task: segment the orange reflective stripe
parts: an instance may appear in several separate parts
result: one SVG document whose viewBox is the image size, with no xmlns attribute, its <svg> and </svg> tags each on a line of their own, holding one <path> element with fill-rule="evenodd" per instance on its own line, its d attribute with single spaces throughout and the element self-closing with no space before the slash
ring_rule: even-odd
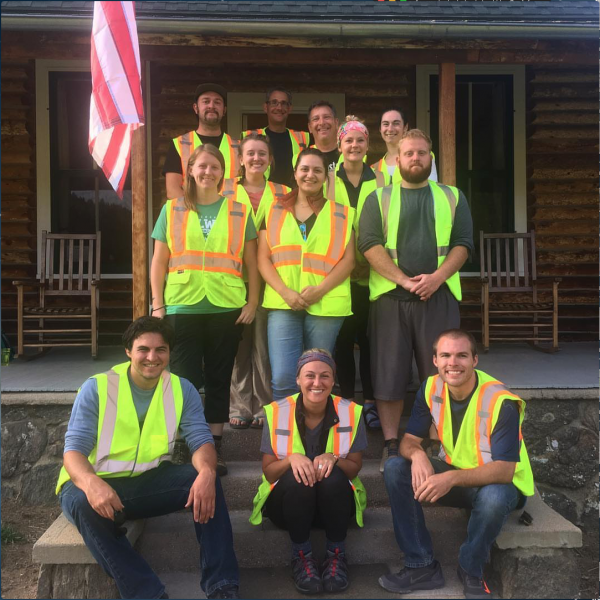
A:
<svg viewBox="0 0 600 600">
<path fill-rule="evenodd" d="M 271 430 L 270 432 L 271 436 L 271 445 L 274 452 L 276 456 L 278 455 L 277 448 L 277 436 L 276 432 L 279 421 L 279 406 L 276 402 L 272 404 L 273 410 L 273 414 Z"/>
<path fill-rule="evenodd" d="M 307 145 L 307 142 L 302 134 L 302 132 L 297 132 L 293 130 L 288 130 L 291 136 L 292 135 L 293 136 L 300 149 L 301 150 L 305 149 Z"/>
<path fill-rule="evenodd" d="M 484 460 L 482 455 L 481 438 L 482 413 L 488 413 L 488 416 L 484 418 L 484 438 L 487 433 L 487 422 L 485 419 L 491 420 L 488 410 L 490 397 L 486 398 L 486 392 L 490 386 L 495 386 L 500 382 L 496 381 L 491 381 L 483 384 L 480 388 L 477 400 L 475 423 L 475 442 L 478 465 L 480 466 L 484 464 Z M 482 406 L 485 398 L 485 406 Z"/>
<path fill-rule="evenodd" d="M 279 198 L 285 195 L 285 193 L 284 186 L 280 184 L 272 182 L 268 182 L 268 185 L 271 191 L 273 198 Z"/>
<path fill-rule="evenodd" d="M 244 226 L 247 210 L 247 206 L 239 202 L 229 200 L 228 210 L 229 214 L 228 225 L 229 223 L 229 242 L 228 247 L 232 255 L 236 256 L 241 253 L 244 240 Z"/>
<path fill-rule="evenodd" d="M 333 438 L 334 454 L 339 456 L 340 452 L 340 435 L 338 429 L 340 423 L 338 423 L 338 426 L 334 427 L 333 434 Z M 341 398 L 339 397 L 334 397 L 333 401 L 335 410 L 339 418 L 339 405 Z"/>
<path fill-rule="evenodd" d="M 302 263 L 303 271 L 325 276 L 331 272 L 337 263 L 338 262 L 327 256 L 311 253 L 305 253 L 302 258 Z"/>
<path fill-rule="evenodd" d="M 294 423 L 295 421 L 295 403 L 290 396 L 285 399 L 288 401 L 289 407 L 288 427 L 290 434 L 288 437 L 288 442 L 287 455 L 290 456 L 293 452 Z"/>
<path fill-rule="evenodd" d="M 289 245 L 287 246 L 280 246 L 271 253 L 271 261 L 274 267 L 296 265 L 300 265 L 302 260 L 302 250 L 301 246 L 293 245 Z"/>
<path fill-rule="evenodd" d="M 192 131 L 187 133 L 183 134 L 177 138 L 179 145 L 179 152 L 181 160 L 183 177 L 185 178 L 185 174 L 187 169 L 188 162 L 194 147 L 194 131 Z"/>
<path fill-rule="evenodd" d="M 341 204 L 332 202 L 330 212 L 331 212 L 330 231 L 330 244 L 327 252 L 327 256 L 335 260 L 336 264 L 342 257 L 345 250 L 345 244 L 348 225 L 348 211 L 349 207 Z"/>
<path fill-rule="evenodd" d="M 237 180 L 233 178 L 228 178 L 230 179 L 225 179 L 221 192 L 222 195 L 233 200 L 237 200 L 238 190 L 238 184 Z"/>
<path fill-rule="evenodd" d="M 269 211 L 267 227 L 267 237 L 270 247 L 272 248 L 280 245 L 281 232 L 287 212 L 285 208 L 279 204 L 274 203 Z"/>
</svg>

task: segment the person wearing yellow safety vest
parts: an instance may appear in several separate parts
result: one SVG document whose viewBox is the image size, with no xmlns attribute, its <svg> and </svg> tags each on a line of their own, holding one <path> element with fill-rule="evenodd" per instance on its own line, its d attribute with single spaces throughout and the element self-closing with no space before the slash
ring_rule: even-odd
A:
<svg viewBox="0 0 600 600">
<path fill-rule="evenodd" d="M 371 345 L 371 371 L 374 384 L 374 393 L 385 442 L 380 469 L 382 473 L 387 458 L 398 453 L 398 431 L 405 397 L 412 378 L 413 353 L 421 382 L 433 372 L 430 356 L 431 345 L 442 330 L 460 326 L 459 302 L 461 298 L 461 286 L 458 272 L 473 249 L 472 220 L 467 200 L 457 188 L 440 184 L 429 180 L 431 165 L 431 139 L 419 129 L 408 130 L 399 143 L 398 167 L 402 176 L 401 184 L 380 188 L 366 199 L 360 218 L 358 247 L 371 265 L 369 285 L 371 305 L 369 323 L 369 337 Z"/>
<path fill-rule="evenodd" d="M 336 342 L 335 357 L 338 369 L 338 379 L 342 397 L 355 400 L 355 387 L 356 373 L 354 351 L 356 342 L 360 350 L 360 375 L 364 405 L 363 415 L 368 428 L 381 429 L 375 406 L 370 366 L 370 347 L 367 334 L 369 311 L 369 264 L 357 250 L 356 255 L 356 264 L 351 276 L 352 315 L 345 319 Z M 328 199 L 350 205 L 357 210 L 354 225 L 356 236 L 361 211 L 367 196 L 379 187 L 383 186 L 383 174 L 374 172 L 364 162 L 369 143 L 369 132 L 365 125 L 353 115 L 348 115 L 338 130 L 338 145 L 343 161 L 337 170 L 329 172 L 326 195 Z"/>
<path fill-rule="evenodd" d="M 275 87 L 268 90 L 263 108 L 267 116 L 268 123 L 267 127 L 254 130 L 249 130 L 242 133 L 242 139 L 253 132 L 267 136 L 271 144 L 273 157 L 273 162 L 265 174 L 269 181 L 288 186 L 292 185 L 293 173 L 292 158 L 309 145 L 310 136 L 308 132 L 291 130 L 286 127 L 288 117 L 293 108 L 291 92 L 281 87 Z"/>
<path fill-rule="evenodd" d="M 262 289 L 258 307 L 252 324 L 244 326 L 244 331 L 237 353 L 232 378 L 230 394 L 230 426 L 235 429 L 261 428 L 264 421 L 263 406 L 272 401 L 271 384 L 271 372 L 268 356 L 267 329 L 267 310 L 262 305 Z M 240 179 L 229 179 L 224 182 L 222 192 L 223 196 L 247 204 L 251 208 L 256 227 L 263 220 L 267 209 L 271 204 L 291 191 L 289 187 L 266 180 L 265 173 L 272 161 L 273 156 L 269 139 L 253 131 L 240 142 Z"/>
<path fill-rule="evenodd" d="M 191 381 L 199 389 L 204 382 L 205 415 L 216 443 L 219 475 L 225 475 L 228 469 L 221 453 L 223 425 L 229 419 L 230 388 L 233 366 L 244 325 L 252 324 L 257 306 L 260 283 L 256 262 L 257 245 L 251 205 L 225 198 L 220 192 L 223 183 L 224 159 L 218 149 L 210 144 L 204 144 L 195 150 L 190 157 L 186 173 L 185 196 L 168 200 L 162 209 L 152 234 L 155 244 L 151 267 L 152 315 L 168 319 L 176 331 L 177 345 L 171 359 L 172 372 Z M 248 292 L 244 283 L 243 266 L 248 274 Z M 206 375 L 203 382 L 202 366 Z"/>
<path fill-rule="evenodd" d="M 400 446 L 400 456 L 392 458 L 386 464 L 384 476 L 389 497 L 397 542 L 404 554 L 405 568 L 398 573 L 381 576 L 379 582 L 386 590 L 398 593 L 435 589 L 444 586 L 444 576 L 439 562 L 435 559 L 431 538 L 426 526 L 421 503 L 437 503 L 447 506 L 471 509 L 466 538 L 459 551 L 457 575 L 463 584 L 465 598 L 492 598 L 483 576 L 483 568 L 489 557 L 490 550 L 506 519 L 513 510 L 523 507 L 527 497 L 534 495 L 534 481 L 526 447 L 521 430 L 525 414 L 525 402 L 492 376 L 475 369 L 478 363 L 476 343 L 472 335 L 464 331 L 453 329 L 441 333 L 433 346 L 433 360 L 437 373 L 424 382 L 417 394 L 405 435 Z M 441 445 L 438 458 L 429 458 L 421 445 L 433 424 Z"/>
<path fill-rule="evenodd" d="M 362 452 L 367 446 L 366 432 L 359 405 L 331 394 L 335 379 L 335 364 L 329 352 L 318 348 L 306 350 L 297 361 L 296 376 L 300 392 L 265 406 L 266 422 L 261 443 L 263 478 L 254 500 L 250 522 L 258 526 L 265 515 L 277 526 L 288 531 L 292 542 L 292 571 L 296 587 L 301 593 L 340 592 L 349 586 L 345 541 L 349 522 L 354 518 L 359 526 L 363 527 L 363 512 L 366 506 L 366 492 L 358 476 L 362 463 Z M 320 569 L 312 553 L 310 531 L 313 524 L 324 527 L 326 537 L 326 558 Z"/>
<path fill-rule="evenodd" d="M 273 399 L 279 400 L 297 392 L 295 370 L 298 359 L 304 349 L 312 347 L 321 347 L 333 352 L 337 335 L 345 317 L 351 314 L 350 274 L 354 266 L 354 235 L 352 230 L 355 210 L 349 206 L 333 202 L 324 197 L 323 192 L 327 169 L 323 154 L 318 149 L 306 149 L 301 154 L 294 169 L 298 188 L 271 205 L 260 227 L 258 264 L 260 272 L 266 283 L 263 305 L 268 310 L 268 341 L 272 378 Z"/>
<path fill-rule="evenodd" d="M 93 376 L 83 383 L 74 402 L 65 438 L 63 462 L 56 488 L 65 517 L 76 526 L 94 559 L 115 582 L 122 598 L 168 598 L 164 585 L 146 561 L 130 544 L 122 526 L 125 521 L 159 516 L 191 508 L 196 537 L 201 545 L 201 587 L 207 598 L 238 598 L 239 570 L 233 547 L 232 529 L 222 487 L 216 473 L 216 451 L 198 391 L 189 381 L 167 371 L 170 353 L 175 343 L 175 333 L 168 322 L 145 315 L 130 324 L 123 335 L 123 344 L 129 361 L 112 367 L 108 372 Z M 192 455 L 191 464 L 173 464 L 173 451 L 179 430 Z"/>
<path fill-rule="evenodd" d="M 188 132 L 174 138 L 167 151 L 162 172 L 165 177 L 167 198 L 175 198 L 183 196 L 186 166 L 190 156 L 199 145 L 206 144 L 211 144 L 218 148 L 225 160 L 225 178 L 235 177 L 238 171 L 238 142 L 222 131 L 221 122 L 227 110 L 227 92 L 221 85 L 211 83 L 197 85 L 194 97 L 193 109 L 198 119 L 198 124 L 196 130 Z"/>
<path fill-rule="evenodd" d="M 385 180 L 385 185 L 395 184 L 399 184 L 402 178 L 397 165 L 398 147 L 398 143 L 406 131 L 408 131 L 408 123 L 405 118 L 403 110 L 399 108 L 391 108 L 383 111 L 380 121 L 380 133 L 382 138 L 386 145 L 387 150 L 385 155 L 378 161 L 370 166 L 373 170 L 382 174 Z M 431 172 L 428 179 L 438 182 L 438 180 L 434 154 L 431 151 L 432 163 Z"/>
</svg>

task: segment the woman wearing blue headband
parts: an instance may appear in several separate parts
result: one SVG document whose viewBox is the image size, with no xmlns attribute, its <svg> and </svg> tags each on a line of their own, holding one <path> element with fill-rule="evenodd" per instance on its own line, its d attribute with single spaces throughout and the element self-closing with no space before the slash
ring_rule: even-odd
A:
<svg viewBox="0 0 600 600">
<path fill-rule="evenodd" d="M 269 517 L 273 523 L 289 532 L 292 544 L 292 570 L 296 587 L 301 593 L 340 592 L 349 586 L 345 547 L 346 532 L 351 519 L 355 517 L 359 526 L 363 525 L 362 513 L 366 505 L 366 493 L 358 477 L 362 464 L 362 450 L 367 447 L 366 431 L 361 415 L 362 407 L 350 401 L 331 395 L 335 377 L 335 364 L 330 353 L 322 348 L 304 351 L 298 362 L 296 380 L 301 392 L 265 406 L 265 422 L 261 447 L 263 478 L 254 502 L 254 509 L 249 522 L 257 525 L 261 523 L 263 515 Z M 326 556 L 321 568 L 311 552 L 310 531 L 312 525 L 324 527 L 327 541 Z"/>
</svg>

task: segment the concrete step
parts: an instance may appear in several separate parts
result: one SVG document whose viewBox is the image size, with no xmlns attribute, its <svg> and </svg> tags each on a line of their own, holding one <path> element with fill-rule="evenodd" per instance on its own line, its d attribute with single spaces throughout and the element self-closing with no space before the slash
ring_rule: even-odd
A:
<svg viewBox="0 0 600 600">
<path fill-rule="evenodd" d="M 198 547 L 191 515 L 185 511 L 158 518 L 148 519 L 143 533 L 135 546 L 156 571 L 192 571 L 198 569 Z M 276 527 L 266 518 L 260 526 L 253 526 L 248 521 L 250 510 L 230 511 L 234 538 L 235 551 L 241 567 L 248 568 L 276 567 L 288 565 L 290 557 L 289 533 Z M 386 563 L 392 561 L 399 562 L 402 556 L 395 541 L 390 508 L 367 509 L 364 516 L 365 525 L 362 529 L 354 525 L 348 530 L 347 549 L 349 560 L 354 564 Z M 426 512 L 426 521 L 433 534 L 435 556 L 442 562 L 455 560 L 466 531 L 466 516 L 462 511 L 440 507 L 427 507 Z M 313 528 L 311 535 L 315 557 L 323 558 L 325 545 L 325 531 Z"/>
<path fill-rule="evenodd" d="M 232 461 L 227 463 L 228 467 L 228 474 L 220 479 L 223 487 L 229 510 L 240 509 L 249 509 L 252 505 L 252 501 L 256 493 L 262 477 L 261 463 L 257 461 Z M 360 472 L 360 478 L 367 491 L 367 501 L 369 506 L 389 506 L 388 498 L 384 483 L 383 476 L 379 471 L 380 459 L 363 460 L 363 466 Z"/>
<path fill-rule="evenodd" d="M 240 569 L 240 598 L 249 599 L 297 599 L 306 598 L 295 589 L 289 565 L 273 568 Z M 398 567 L 384 564 L 367 564 L 363 565 L 350 565 L 350 588 L 339 594 L 326 594 L 313 596 L 317 598 L 346 599 L 397 599 L 398 595 L 387 592 L 378 583 L 378 578 L 385 573 L 398 571 Z M 186 599 L 204 598 L 204 595 L 200 588 L 200 572 L 166 572 L 159 574 L 171 598 Z M 464 598 L 462 586 L 456 576 L 456 563 L 442 565 L 446 582 L 445 588 L 423 592 L 410 594 L 410 599 L 453 599 Z"/>
</svg>

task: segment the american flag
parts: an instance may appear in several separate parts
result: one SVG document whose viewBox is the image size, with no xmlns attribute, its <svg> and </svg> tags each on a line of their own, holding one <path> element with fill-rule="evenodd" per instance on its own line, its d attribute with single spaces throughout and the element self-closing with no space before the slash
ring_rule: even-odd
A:
<svg viewBox="0 0 600 600">
<path fill-rule="evenodd" d="M 135 17 L 134 2 L 103 1 L 94 3 L 94 13 L 91 43 L 91 59 L 92 91 L 90 107 L 89 149 L 94 159 L 121 199 L 129 165 L 132 132 L 144 124 L 139 48 Z"/>
</svg>

